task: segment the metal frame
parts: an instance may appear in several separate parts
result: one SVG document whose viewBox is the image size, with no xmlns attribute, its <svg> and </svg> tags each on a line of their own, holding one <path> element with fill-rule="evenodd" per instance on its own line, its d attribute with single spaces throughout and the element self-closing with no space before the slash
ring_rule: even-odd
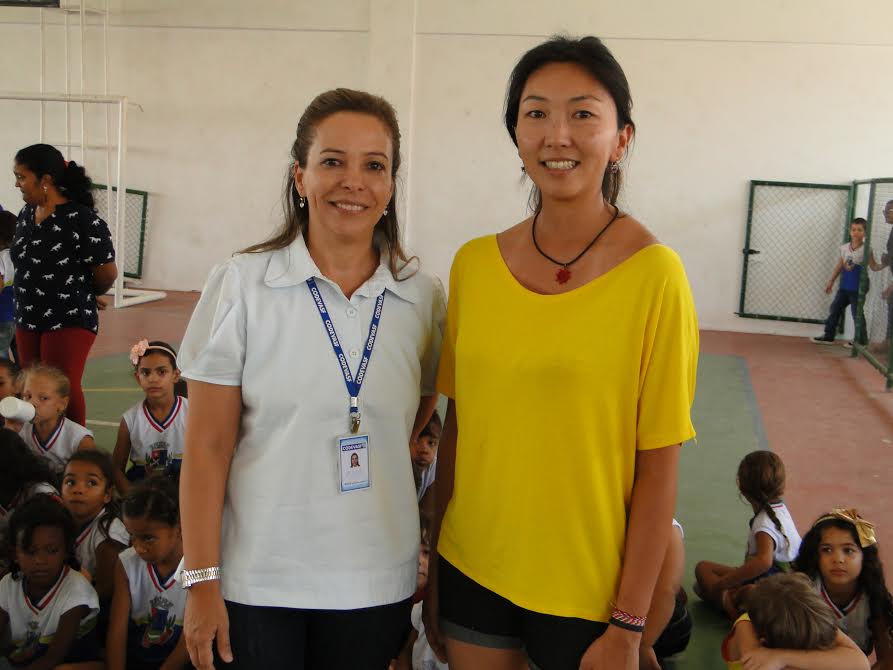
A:
<svg viewBox="0 0 893 670">
<path fill-rule="evenodd" d="M 855 342 L 850 356 L 854 357 L 860 355 L 881 373 L 885 378 L 885 390 L 890 391 L 893 387 L 893 366 L 889 366 L 893 358 L 893 338 L 888 345 L 887 359 L 888 362 L 886 366 L 877 359 L 867 346 Z M 871 257 L 871 238 L 873 213 L 875 209 L 877 184 L 893 184 L 893 178 L 879 178 L 867 180 L 855 180 L 852 184 L 853 189 L 860 185 L 869 185 L 868 214 L 867 218 L 865 248 L 866 259 Z M 864 308 L 865 297 L 868 291 L 868 282 L 867 273 L 863 272 L 860 278 L 860 284 L 859 299 L 857 305 L 857 314 Z M 854 213 L 855 201 L 850 208 L 851 218 Z M 857 340 L 859 335 L 859 324 L 856 324 Z"/>
<path fill-rule="evenodd" d="M 147 217 L 147 205 L 149 193 L 146 191 L 127 188 L 125 191 L 125 202 L 127 194 L 137 195 L 142 196 L 141 202 L 140 231 L 139 249 L 137 263 L 137 269 L 136 273 L 127 273 L 122 266 L 122 272 L 126 278 L 137 279 L 141 279 L 143 266 L 144 253 L 145 233 Z M 102 190 L 108 190 L 108 185 L 94 182 L 92 187 Z M 116 193 L 117 187 L 113 186 L 111 190 Z"/>
<path fill-rule="evenodd" d="M 843 190 L 848 191 L 848 212 L 852 213 L 853 203 L 853 192 L 854 186 L 837 184 L 803 183 L 782 181 L 750 180 L 745 241 L 742 251 L 743 260 L 741 289 L 739 299 L 739 310 L 735 315 L 744 318 L 800 323 L 823 324 L 822 320 L 783 316 L 758 314 L 745 311 L 745 302 L 748 273 L 748 263 L 750 255 L 750 247 L 754 201 L 754 195 L 757 188 L 761 186 L 767 186 L 783 188 L 797 188 L 831 190 Z"/>
</svg>

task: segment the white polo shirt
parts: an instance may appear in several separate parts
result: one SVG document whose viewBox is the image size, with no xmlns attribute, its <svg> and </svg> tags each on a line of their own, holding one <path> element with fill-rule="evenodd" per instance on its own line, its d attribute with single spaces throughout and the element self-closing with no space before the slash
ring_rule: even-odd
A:
<svg viewBox="0 0 893 670">
<path fill-rule="evenodd" d="M 243 405 L 241 431 L 226 487 L 221 551 L 222 587 L 225 599 L 249 605 L 318 609 L 355 609 L 394 603 L 413 595 L 416 583 L 419 531 L 418 511 L 408 444 L 420 396 L 433 394 L 445 312 L 445 297 L 439 281 L 419 272 L 399 283 L 392 276 L 385 261 L 348 301 L 336 284 L 321 276 L 301 236 L 286 249 L 255 254 L 239 254 L 213 269 L 189 325 L 178 357 L 185 378 L 221 385 L 241 386 Z M 359 365 L 377 297 L 385 291 L 381 321 L 359 399 L 363 432 L 370 435 L 370 488 L 339 494 L 339 470 L 335 439 L 348 433 L 349 397 L 339 364 L 305 280 L 314 276 L 354 376 Z"/>
</svg>

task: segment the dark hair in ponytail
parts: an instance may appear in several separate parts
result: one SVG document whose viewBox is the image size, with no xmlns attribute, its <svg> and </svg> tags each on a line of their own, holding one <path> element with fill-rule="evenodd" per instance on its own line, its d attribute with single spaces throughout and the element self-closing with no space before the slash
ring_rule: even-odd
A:
<svg viewBox="0 0 893 670">
<path fill-rule="evenodd" d="M 23 166 L 35 174 L 38 180 L 47 174 L 62 196 L 82 205 L 95 209 L 94 199 L 92 193 L 93 187 L 92 180 L 87 174 L 84 168 L 73 161 L 66 161 L 60 151 L 51 145 L 43 144 L 34 144 L 19 150 L 14 159 L 15 163 Z"/>
<path fill-rule="evenodd" d="M 155 476 L 143 480 L 133 487 L 125 498 L 122 505 L 123 515 L 131 518 L 153 520 L 171 526 L 179 525 L 179 497 L 178 484 L 166 476 Z"/>
<path fill-rule="evenodd" d="M 737 475 L 739 491 L 749 499 L 757 503 L 764 512 L 768 515 L 779 532 L 789 541 L 777 516 L 770 503 L 779 500 L 784 493 L 786 477 L 784 464 L 778 455 L 768 450 L 759 450 L 747 454 L 740 462 Z"/>
</svg>

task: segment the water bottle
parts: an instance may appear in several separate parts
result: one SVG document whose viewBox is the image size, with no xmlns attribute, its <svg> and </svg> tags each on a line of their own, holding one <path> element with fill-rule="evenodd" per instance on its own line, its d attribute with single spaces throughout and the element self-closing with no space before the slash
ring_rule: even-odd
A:
<svg viewBox="0 0 893 670">
<path fill-rule="evenodd" d="M 25 423 L 32 421 L 35 415 L 35 409 L 32 404 L 19 399 L 14 396 L 9 396 L 0 401 L 0 415 L 9 420 Z"/>
</svg>

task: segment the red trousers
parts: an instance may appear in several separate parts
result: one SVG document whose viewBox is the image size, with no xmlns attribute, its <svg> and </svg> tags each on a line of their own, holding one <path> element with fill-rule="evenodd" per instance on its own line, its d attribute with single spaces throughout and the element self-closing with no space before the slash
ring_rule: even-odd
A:
<svg viewBox="0 0 893 670">
<path fill-rule="evenodd" d="M 81 382 L 86 360 L 96 335 L 87 329 L 72 327 L 53 331 L 31 331 L 16 327 L 16 340 L 20 364 L 23 369 L 37 362 L 60 369 L 69 379 L 71 388 L 70 399 L 66 414 L 68 418 L 84 426 L 87 417 Z"/>
</svg>

